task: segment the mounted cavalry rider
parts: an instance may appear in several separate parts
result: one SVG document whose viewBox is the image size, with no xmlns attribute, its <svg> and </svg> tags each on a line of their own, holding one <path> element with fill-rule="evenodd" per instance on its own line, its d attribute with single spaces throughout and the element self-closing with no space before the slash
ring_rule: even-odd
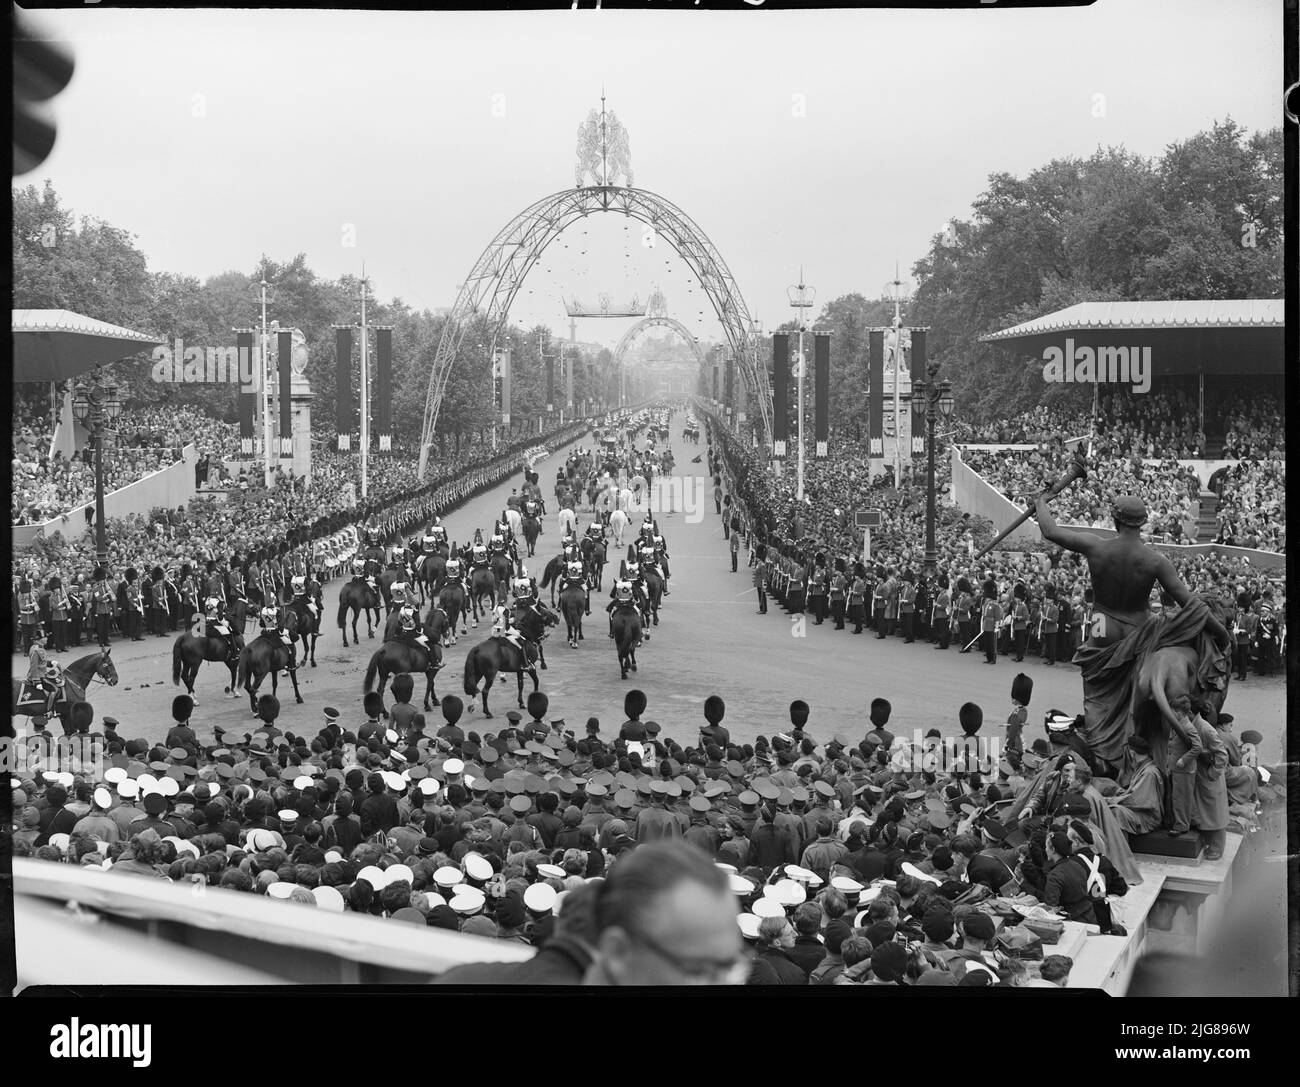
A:
<svg viewBox="0 0 1300 1087">
<path fill-rule="evenodd" d="M 427 636 L 421 627 L 417 609 L 413 603 L 405 603 L 400 607 L 398 631 L 400 638 L 418 646 L 427 652 L 431 651 Z"/>
<path fill-rule="evenodd" d="M 638 591 L 634 583 L 630 580 L 620 578 L 614 585 L 611 591 L 611 603 L 606 607 L 610 618 L 610 628 L 608 636 L 612 639 L 614 635 L 613 628 L 613 618 L 616 613 L 629 613 L 634 610 L 641 612 L 641 605 L 638 599 Z M 642 638 L 648 637 L 643 631 Z"/>
<path fill-rule="evenodd" d="M 43 694 L 46 700 L 45 717 L 53 717 L 56 703 L 63 691 L 63 676 L 61 666 L 48 652 L 46 646 L 46 637 L 43 629 L 39 624 L 34 628 L 29 655 L 29 668 L 27 676 L 27 684 L 34 700 Z"/>
<path fill-rule="evenodd" d="M 558 588 L 562 594 L 569 587 L 582 588 L 586 599 L 586 609 L 589 613 L 590 601 L 590 595 L 584 562 L 580 560 L 571 560 L 566 565 L 564 571 L 560 576 Z"/>
<path fill-rule="evenodd" d="M 215 560 L 209 559 L 206 563 L 206 574 L 203 584 L 203 590 L 205 597 L 216 596 L 220 598 L 224 607 L 228 607 L 229 603 L 225 577 L 218 572 Z"/>
<path fill-rule="evenodd" d="M 260 613 L 259 621 L 261 632 L 260 636 L 265 638 L 270 642 L 292 648 L 287 631 L 282 625 L 281 609 L 274 605 L 268 605 L 263 607 Z"/>
<path fill-rule="evenodd" d="M 499 521 L 494 527 L 494 531 L 488 542 L 489 559 L 498 556 L 511 557 L 511 546 L 509 542 L 509 529 L 508 524 L 503 533 Z"/>
<path fill-rule="evenodd" d="M 523 635 L 514 624 L 515 607 L 529 607 L 535 600 L 534 586 L 530 580 L 525 578 L 516 578 L 512 583 L 513 606 L 509 603 L 498 604 L 494 608 L 494 624 L 491 632 L 493 636 L 502 637 L 521 651 L 525 652 Z"/>
<path fill-rule="evenodd" d="M 233 658 L 236 654 L 236 648 L 234 642 L 234 632 L 224 616 L 224 609 L 220 598 L 210 595 L 205 602 L 204 616 L 208 629 L 208 636 L 218 638 L 226 642 L 229 654 Z"/>
<path fill-rule="evenodd" d="M 454 555 L 447 560 L 445 570 L 445 584 L 452 585 L 461 585 L 464 574 L 461 559 Z"/>
<path fill-rule="evenodd" d="M 613 611 L 620 604 L 619 586 L 624 583 L 630 584 L 632 599 L 640 611 L 644 614 L 647 602 L 641 565 L 638 561 L 627 559 L 622 562 L 619 577 L 611 593 L 612 603 L 606 608 L 611 617 L 610 637 L 612 637 L 612 619 Z M 642 639 L 649 640 L 649 633 L 643 632 Z"/>
<path fill-rule="evenodd" d="M 315 594 L 309 591 L 313 585 L 318 589 L 313 578 L 309 586 L 308 575 L 295 575 L 292 580 L 292 588 L 293 598 L 295 602 L 303 600 L 315 618 L 319 618 L 320 608 Z M 394 584 L 394 590 L 398 587 Z"/>
<path fill-rule="evenodd" d="M 671 576 L 667 561 L 668 553 L 665 539 L 660 532 L 657 523 L 648 517 L 641 526 L 638 542 L 638 548 L 643 547 L 648 543 L 654 549 L 656 557 L 655 565 L 664 583 L 663 590 L 663 595 L 669 595 L 668 581 Z"/>
</svg>

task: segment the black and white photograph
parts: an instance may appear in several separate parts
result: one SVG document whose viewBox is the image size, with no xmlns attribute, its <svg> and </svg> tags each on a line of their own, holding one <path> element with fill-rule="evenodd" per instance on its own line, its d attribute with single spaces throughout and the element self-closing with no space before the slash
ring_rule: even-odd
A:
<svg viewBox="0 0 1300 1087">
<path fill-rule="evenodd" d="M 921 988 L 1040 989 L 1124 1016 L 1136 997 L 1216 997 L 1222 1014 L 1168 1011 L 1088 1039 L 1107 1064 L 1252 1064 L 1250 1024 L 1220 998 L 1297 996 L 1289 722 L 1286 455 L 1286 151 L 1297 138 L 1284 45 L 1297 16 L 1288 0 L 1104 0 L 1078 7 L 836 8 L 655 2 L 615 9 L 584 2 L 536 10 L 13 8 L 11 710 L 5 771 L 7 996 L 119 987 L 185 1000 L 216 988 L 316 986 L 353 1001 L 378 985 L 441 1000 L 508 995 L 514 987 L 709 987 L 749 998 L 784 987 L 860 987 L 915 1000 Z M 80 1001 L 37 1045 L 38 1057 L 162 1062 L 163 1019 Z"/>
</svg>

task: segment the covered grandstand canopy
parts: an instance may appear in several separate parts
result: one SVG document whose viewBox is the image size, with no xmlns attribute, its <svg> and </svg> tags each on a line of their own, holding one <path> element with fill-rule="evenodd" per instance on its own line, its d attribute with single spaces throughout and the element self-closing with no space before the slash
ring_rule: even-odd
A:
<svg viewBox="0 0 1300 1087">
<path fill-rule="evenodd" d="M 165 342 L 160 337 L 138 332 L 63 309 L 14 309 L 12 313 L 13 382 L 61 382 L 77 376 L 100 364 L 128 357 Z"/>
<path fill-rule="evenodd" d="M 1284 353 L 1284 300 L 1248 299 L 1244 300 L 1185 300 L 1110 302 L 1084 302 L 981 337 L 981 341 L 1003 345 L 1025 354 L 1039 354 L 1049 346 L 1063 347 L 1068 336 L 1077 347 L 1150 347 L 1153 376 L 1191 374 L 1282 374 Z"/>
</svg>

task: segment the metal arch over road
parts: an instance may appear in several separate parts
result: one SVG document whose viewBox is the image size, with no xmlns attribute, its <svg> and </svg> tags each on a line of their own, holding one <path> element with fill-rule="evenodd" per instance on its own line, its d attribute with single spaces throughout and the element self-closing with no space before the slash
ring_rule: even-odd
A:
<svg viewBox="0 0 1300 1087">
<path fill-rule="evenodd" d="M 694 221 L 672 202 L 647 190 L 606 184 L 573 188 L 544 197 L 517 215 L 488 244 L 461 287 L 438 344 L 427 391 L 418 474 L 423 479 L 449 374 L 473 319 L 484 321 L 491 351 L 507 321 L 510 307 L 525 278 L 550 243 L 575 221 L 597 212 L 621 213 L 645 223 L 683 258 L 710 298 L 761 420 L 760 442 L 771 439 L 771 393 L 766 367 L 759 365 L 751 318 L 735 280 L 717 249 Z"/>
<path fill-rule="evenodd" d="M 662 316 L 644 318 L 627 330 L 613 352 L 613 362 L 617 365 L 621 365 L 623 356 L 637 337 L 644 332 L 656 327 L 669 328 L 676 332 L 693 352 L 698 363 L 703 367 L 707 362 L 695 338 L 687 327 L 674 318 Z"/>
</svg>

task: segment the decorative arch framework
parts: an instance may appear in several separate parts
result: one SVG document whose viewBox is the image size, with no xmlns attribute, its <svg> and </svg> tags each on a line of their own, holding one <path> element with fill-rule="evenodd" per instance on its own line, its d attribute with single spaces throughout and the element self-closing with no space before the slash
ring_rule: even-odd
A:
<svg viewBox="0 0 1300 1087">
<path fill-rule="evenodd" d="M 664 316 L 645 317 L 628 329 L 620 340 L 613 353 L 613 362 L 617 365 L 622 363 L 623 357 L 632 344 L 642 333 L 657 327 L 668 328 L 676 332 L 692 351 L 698 363 L 703 367 L 706 363 L 706 358 L 689 329 L 676 319 Z"/>
<path fill-rule="evenodd" d="M 594 213 L 621 213 L 642 222 L 681 256 L 710 299 L 761 419 L 760 442 L 769 440 L 771 432 L 771 395 L 766 366 L 760 366 L 749 312 L 725 261 L 698 225 L 675 204 L 648 190 L 606 184 L 580 187 L 551 194 L 523 210 L 501 229 L 481 254 L 462 286 L 441 335 L 429 377 L 418 473 L 423 478 L 449 373 L 473 320 L 485 322 L 492 352 L 508 318 L 510 307 L 528 273 L 549 246 L 571 224 Z"/>
</svg>

